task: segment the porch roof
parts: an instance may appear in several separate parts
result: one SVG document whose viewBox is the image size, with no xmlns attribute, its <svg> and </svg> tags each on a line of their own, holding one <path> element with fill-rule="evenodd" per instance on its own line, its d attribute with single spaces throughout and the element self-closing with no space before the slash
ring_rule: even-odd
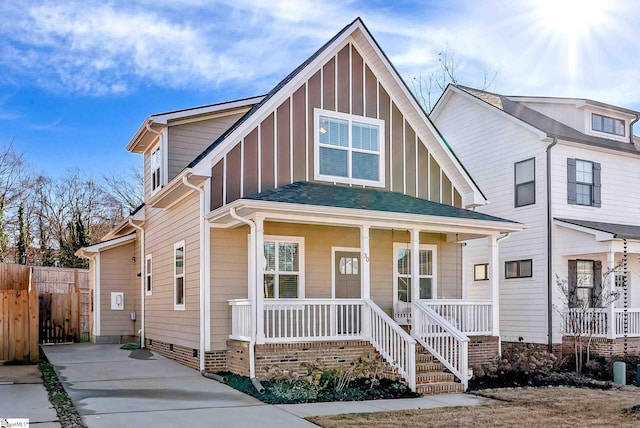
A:
<svg viewBox="0 0 640 428">
<path fill-rule="evenodd" d="M 554 220 L 572 225 L 590 229 L 596 232 L 603 232 L 612 235 L 609 239 L 619 239 L 640 240 L 640 226 L 610 223 L 574 219 L 560 218 L 556 218 Z"/>
<path fill-rule="evenodd" d="M 386 191 L 364 188 L 329 185 L 304 181 L 300 181 L 280 187 L 245 197 L 243 199 L 333 207 L 412 214 L 479 220 L 497 221 L 518 224 L 517 222 L 419 198 L 395 192 Z"/>
<path fill-rule="evenodd" d="M 219 227 L 235 227 L 241 223 L 230 214 L 234 210 L 246 217 L 260 216 L 271 221 L 278 221 L 317 224 L 329 224 L 345 226 L 355 226 L 367 224 L 373 227 L 388 228 L 416 228 L 437 232 L 471 234 L 463 239 L 469 239 L 490 234 L 515 231 L 524 229 L 524 225 L 516 222 L 480 213 L 393 192 L 371 189 L 321 184 L 301 181 L 241 198 L 213 211 L 206 216 L 207 220 Z"/>
</svg>

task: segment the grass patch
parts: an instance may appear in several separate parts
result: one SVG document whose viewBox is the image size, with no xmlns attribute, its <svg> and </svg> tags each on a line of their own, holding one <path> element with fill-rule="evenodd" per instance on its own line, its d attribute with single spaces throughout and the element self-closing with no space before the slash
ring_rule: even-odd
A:
<svg viewBox="0 0 640 428">
<path fill-rule="evenodd" d="M 55 409 L 62 428 L 82 428 L 86 427 L 80 416 L 74 406 L 72 401 L 64 389 L 59 380 L 53 366 L 49 362 L 41 348 L 40 351 L 40 356 L 39 369 L 42 375 L 44 385 L 48 393 L 49 400 Z"/>
<path fill-rule="evenodd" d="M 600 427 L 604 426 L 631 427 L 640 426 L 640 416 L 638 410 L 640 399 L 640 389 L 632 387 L 624 387 L 605 390 L 586 388 L 560 387 L 540 387 L 536 388 L 506 388 L 482 391 L 478 395 L 499 400 L 485 405 L 431 409 L 313 417 L 307 418 L 310 422 L 326 428 L 341 427 L 387 427 L 412 428 L 417 426 L 424 427 L 439 427 L 443 428 L 472 426 L 479 427 L 543 427 L 547 426 L 562 427 Z"/>
</svg>

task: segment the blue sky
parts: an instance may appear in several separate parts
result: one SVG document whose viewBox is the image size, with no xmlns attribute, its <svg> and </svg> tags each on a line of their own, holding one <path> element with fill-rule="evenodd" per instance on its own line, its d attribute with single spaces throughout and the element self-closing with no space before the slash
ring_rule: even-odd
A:
<svg viewBox="0 0 640 428">
<path fill-rule="evenodd" d="M 363 17 L 364 21 L 405 79 L 437 63 L 437 53 L 448 44 L 455 50 L 464 84 L 479 85 L 486 65 L 498 71 L 497 91 L 505 94 L 585 97 L 640 110 L 640 10 L 632 0 L 407 1 L 211 0 L 57 1 L 0 1 L 0 118 L 0 145 L 14 141 L 15 147 L 24 154 L 36 170 L 54 176 L 76 166 L 99 175 L 140 165 L 140 157 L 127 153 L 124 147 L 145 118 L 151 114 L 267 93 L 276 83 L 355 17 Z"/>
</svg>

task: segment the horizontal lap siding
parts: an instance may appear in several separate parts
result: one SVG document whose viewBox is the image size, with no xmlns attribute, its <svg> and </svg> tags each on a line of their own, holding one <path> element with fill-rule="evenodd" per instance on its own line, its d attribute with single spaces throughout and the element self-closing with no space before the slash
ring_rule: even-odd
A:
<svg viewBox="0 0 640 428">
<path fill-rule="evenodd" d="M 146 309 L 145 318 L 147 338 L 160 340 L 169 343 L 195 348 L 199 347 L 199 195 L 193 191 L 188 197 L 175 206 L 168 209 L 146 208 L 145 239 L 146 254 L 151 254 L 153 262 L 153 294 L 146 297 Z M 185 240 L 185 253 L 186 311 L 174 311 L 174 263 L 173 259 L 174 243 Z"/>
<path fill-rule="evenodd" d="M 517 342 L 519 337 L 524 337 L 525 342 L 545 343 L 547 339 L 546 317 L 547 271 L 545 180 L 545 143 L 540 141 L 538 136 L 504 117 L 497 111 L 455 94 L 448 102 L 446 109 L 435 118 L 436 125 L 491 203 L 477 208 L 477 211 L 520 222 L 526 225 L 526 229 L 516 233 L 500 243 L 500 293 L 501 335 L 504 340 Z M 514 209 L 514 163 L 535 156 L 536 204 Z M 468 294 L 470 298 L 488 298 L 488 282 L 473 282 L 473 264 L 489 263 L 489 256 L 486 240 L 480 239 L 469 242 L 465 249 L 467 268 Z M 504 279 L 505 260 L 533 259 L 533 278 Z M 566 164 L 554 169 L 566 171 Z M 566 200 L 566 184 L 564 186 Z"/>
<path fill-rule="evenodd" d="M 239 113 L 212 119 L 179 125 L 170 126 L 168 131 L 169 139 L 168 152 L 169 150 L 168 163 L 169 170 L 168 181 L 173 178 L 212 143 L 238 120 L 239 120 L 243 113 Z"/>
<path fill-rule="evenodd" d="M 139 254 L 134 243 L 130 243 L 100 252 L 100 282 L 101 336 L 135 335 L 137 331 L 134 323 L 130 318 L 130 312 L 140 312 L 139 296 L 140 280 L 137 276 L 140 267 L 139 262 Z M 111 296 L 111 292 L 124 292 L 124 310 L 111 310 Z M 134 256 L 137 261 L 132 261 Z"/>
<path fill-rule="evenodd" d="M 314 181 L 314 109 L 318 108 L 384 120 L 385 189 L 449 204 L 456 204 L 455 193 L 458 197 L 457 204 L 461 205 L 462 199 L 456 189 L 452 190 L 451 179 L 442 172 L 445 194 L 441 196 L 441 175 L 439 163 L 425 146 L 438 145 L 430 130 L 428 135 L 417 132 L 416 124 L 409 121 L 406 111 L 414 108 L 404 100 L 391 99 L 388 90 L 355 46 L 349 42 L 323 65 L 305 83 L 298 87 L 281 103 L 262 117 L 260 126 L 251 129 L 245 136 L 241 136 L 237 146 L 244 145 L 243 167 L 235 168 L 237 157 L 230 164 L 229 157 L 237 155 L 228 153 L 226 180 L 231 189 L 225 191 L 227 204 L 242 195 L 252 194 L 256 188 L 260 191 L 283 186 L 293 181 L 308 180 Z M 246 191 L 237 192 L 238 179 L 233 176 L 243 171 Z M 212 193 L 212 209 L 217 208 L 220 196 Z M 216 183 L 216 175 L 212 188 L 219 192 L 220 183 Z"/>
</svg>

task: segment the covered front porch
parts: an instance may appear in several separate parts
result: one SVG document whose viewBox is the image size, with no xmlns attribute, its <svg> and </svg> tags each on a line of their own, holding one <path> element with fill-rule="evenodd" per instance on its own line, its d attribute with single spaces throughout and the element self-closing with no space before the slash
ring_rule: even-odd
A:
<svg viewBox="0 0 640 428">
<path fill-rule="evenodd" d="M 498 239 L 502 233 L 520 229 L 520 225 L 492 217 L 425 201 L 419 202 L 436 205 L 446 216 L 298 203 L 241 199 L 211 214 L 208 219 L 215 232 L 224 233 L 241 227 L 248 228 L 249 239 L 244 238 L 248 257 L 248 284 L 245 297 L 228 300 L 231 310 L 230 339 L 258 344 L 346 341 L 368 341 L 412 388 L 416 389 L 416 346 L 421 345 L 465 385 L 468 379 L 469 358 L 468 351 L 469 336 L 499 336 L 498 267 Z M 492 279 L 489 298 L 484 301 L 463 301 L 462 240 L 486 237 Z M 469 219 L 452 215 L 468 212 Z M 416 198 L 399 195 L 414 202 Z M 372 201 L 367 201 L 374 207 L 380 207 Z M 389 192 L 368 191 L 394 195 Z"/>
<path fill-rule="evenodd" d="M 608 354 L 614 352 L 616 341 L 626 338 L 640 339 L 640 291 L 637 287 L 640 282 L 640 226 L 635 226 L 567 219 L 556 219 L 562 238 L 561 245 L 558 246 L 559 258 L 556 269 L 559 278 L 566 278 L 566 289 L 559 298 L 563 300 L 559 305 L 562 309 L 561 329 L 564 336 L 573 337 L 578 336 L 598 338 L 610 342 Z"/>
</svg>

